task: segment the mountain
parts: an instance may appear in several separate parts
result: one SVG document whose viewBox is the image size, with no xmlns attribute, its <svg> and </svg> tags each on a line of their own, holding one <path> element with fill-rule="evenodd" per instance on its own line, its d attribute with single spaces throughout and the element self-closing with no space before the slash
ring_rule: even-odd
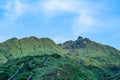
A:
<svg viewBox="0 0 120 80">
<path fill-rule="evenodd" d="M 77 40 L 73 41 L 67 41 L 62 44 L 59 44 L 59 46 L 63 48 L 63 49 L 67 51 L 67 52 L 66 56 L 69 57 L 79 64 L 81 65 L 81 64 L 83 65 L 90 70 L 96 74 L 96 76 L 95 77 L 100 80 L 105 80 L 103 79 L 108 80 L 106 79 L 111 80 L 109 79 L 112 75 L 113 77 L 113 74 L 117 74 L 117 76 L 119 72 L 120 74 L 120 51 L 110 46 L 101 44 L 90 40 L 91 39 L 81 37 L 80 35 Z M 119 79 L 115 79 L 115 80 L 119 80 L 120 78 L 119 76 Z M 97 69 L 95 71 L 95 68 L 99 68 Z M 104 78 L 99 78 L 101 76 Z M 106 77 L 103 77 L 104 76 Z"/>
<path fill-rule="evenodd" d="M 20 39 L 14 38 L 8 40 L 2 43 L 0 43 L 0 63 L 5 63 L 9 60 L 16 58 L 18 58 L 32 55 L 36 55 L 49 54 L 57 53 L 61 55 L 65 53 L 65 51 L 54 43 L 51 39 L 47 38 L 42 38 L 40 39 L 33 36 L 32 37 Z"/>
<path fill-rule="evenodd" d="M 87 38 L 82 38 L 84 37 L 79 36 L 77 40 L 73 41 L 72 40 L 59 44 L 57 44 L 50 39 L 48 38 L 37 38 L 33 36 L 32 37 L 20 39 L 14 38 L 8 40 L 2 43 L 0 43 L 0 80 L 120 80 L 120 51 L 110 46 L 101 44 L 93 41 Z"/>
<path fill-rule="evenodd" d="M 67 56 L 71 57 L 72 58 L 76 61 L 79 60 L 77 61 L 81 61 L 81 63 L 83 63 L 87 65 L 94 65 L 103 67 L 107 65 L 108 66 L 112 66 L 112 64 L 118 66 L 120 65 L 119 60 L 120 62 L 119 58 L 120 60 L 120 51 L 114 48 L 107 45 L 105 45 L 98 43 L 95 42 L 90 40 L 87 38 L 78 37 L 78 39 L 74 41 L 67 41 L 62 44 L 59 44 L 59 46 L 63 48 L 63 49 L 67 51 Z"/>
</svg>

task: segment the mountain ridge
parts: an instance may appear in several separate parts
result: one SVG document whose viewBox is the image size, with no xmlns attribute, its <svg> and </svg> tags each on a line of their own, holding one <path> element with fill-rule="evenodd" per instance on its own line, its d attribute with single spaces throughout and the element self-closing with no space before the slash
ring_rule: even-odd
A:
<svg viewBox="0 0 120 80">
<path fill-rule="evenodd" d="M 115 59 L 113 58 L 119 59 L 120 57 L 120 51 L 110 46 L 106 45 L 105 45 L 98 43 L 95 42 L 90 40 L 91 39 L 86 38 L 78 37 L 78 39 L 74 41 L 66 41 L 65 43 L 61 44 L 58 45 L 69 52 L 67 53 L 70 57 L 75 58 L 76 61 L 77 59 L 80 60 L 78 59 L 82 57 L 85 61 L 85 58 L 89 58 L 93 60 L 94 62 L 94 60 L 96 61 L 98 60 L 95 60 L 99 58 L 103 60 L 107 61 L 107 59 L 105 59 L 108 58 L 112 57 L 110 58 Z M 102 63 L 101 62 L 98 61 L 98 63 Z M 110 61 L 114 61 L 112 60 L 110 60 L 108 59 Z M 93 59 L 94 57 L 95 59 Z M 90 62 L 89 60 L 88 62 Z M 112 63 L 114 63 L 112 62 L 110 62 Z M 105 64 L 107 63 L 103 63 Z M 102 64 L 100 64 L 102 65 L 104 64 Z M 105 58 L 104 57 L 105 57 L 107 57 Z M 115 63 L 115 60 L 114 62 Z"/>
<path fill-rule="evenodd" d="M 33 37 L 28 37 L 20 39 L 14 38 L 12 38 L 2 43 L 0 43 L 0 80 L 6 80 L 10 79 L 17 80 L 25 80 L 29 78 L 31 79 L 29 80 L 118 80 L 120 79 L 119 74 L 120 76 L 120 51 L 110 46 L 101 44 L 91 40 L 90 39 L 79 36 L 77 40 L 73 41 L 71 40 L 60 44 L 56 44 L 55 42 L 48 38 L 39 38 L 32 36 Z"/>
<path fill-rule="evenodd" d="M 10 57 L 13 58 L 17 58 L 29 55 L 35 55 L 33 54 L 39 55 L 44 54 L 59 53 L 62 55 L 63 53 L 64 55 L 64 50 L 58 46 L 56 46 L 58 45 L 51 40 L 52 39 L 46 38 L 40 38 L 40 39 L 36 37 L 32 36 L 33 37 L 28 37 L 20 39 L 14 38 L 9 39 L 2 43 L 0 43 L 0 50 L 1 56 L 3 55 L 9 59 Z"/>
</svg>

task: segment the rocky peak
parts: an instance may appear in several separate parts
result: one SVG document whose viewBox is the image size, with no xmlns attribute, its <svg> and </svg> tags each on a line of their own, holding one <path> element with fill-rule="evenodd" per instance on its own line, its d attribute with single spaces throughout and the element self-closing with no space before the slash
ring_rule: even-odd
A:
<svg viewBox="0 0 120 80">
<path fill-rule="evenodd" d="M 80 36 L 79 35 L 77 40 L 80 40 L 84 38 Z"/>
<path fill-rule="evenodd" d="M 64 49 L 70 49 L 68 50 L 76 48 L 81 48 L 88 44 L 90 41 L 88 38 L 84 38 L 80 36 L 76 39 L 78 40 L 72 41 L 67 41 L 59 46 L 63 46 Z"/>
</svg>

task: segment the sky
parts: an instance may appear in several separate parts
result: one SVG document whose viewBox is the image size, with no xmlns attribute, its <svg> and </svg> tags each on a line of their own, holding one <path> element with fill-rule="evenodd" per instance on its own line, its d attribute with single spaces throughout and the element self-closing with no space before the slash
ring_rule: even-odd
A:
<svg viewBox="0 0 120 80">
<path fill-rule="evenodd" d="M 40 38 L 43 37 L 47 37 L 52 39 L 57 43 L 61 43 L 68 40 L 76 40 L 78 36 L 86 37 L 92 40 L 103 44 L 112 46 L 118 49 L 120 49 L 120 0 L 0 0 L 0 42 L 2 42 L 8 39 L 13 37 L 22 38 L 31 36 L 35 36 Z"/>
</svg>

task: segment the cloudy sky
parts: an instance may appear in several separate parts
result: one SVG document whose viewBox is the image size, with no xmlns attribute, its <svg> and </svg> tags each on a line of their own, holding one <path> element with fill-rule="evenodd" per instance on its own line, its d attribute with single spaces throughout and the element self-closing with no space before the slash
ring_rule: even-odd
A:
<svg viewBox="0 0 120 80">
<path fill-rule="evenodd" d="M 105 44 L 113 46 L 116 48 L 120 49 L 120 0 L 0 0 L 0 42 L 2 42 L 10 38 L 15 37 L 20 38 L 32 36 L 43 37 L 48 37 L 52 39 L 57 43 L 63 42 L 66 40 L 74 40 L 79 36 L 87 37 L 94 41 Z"/>
</svg>

